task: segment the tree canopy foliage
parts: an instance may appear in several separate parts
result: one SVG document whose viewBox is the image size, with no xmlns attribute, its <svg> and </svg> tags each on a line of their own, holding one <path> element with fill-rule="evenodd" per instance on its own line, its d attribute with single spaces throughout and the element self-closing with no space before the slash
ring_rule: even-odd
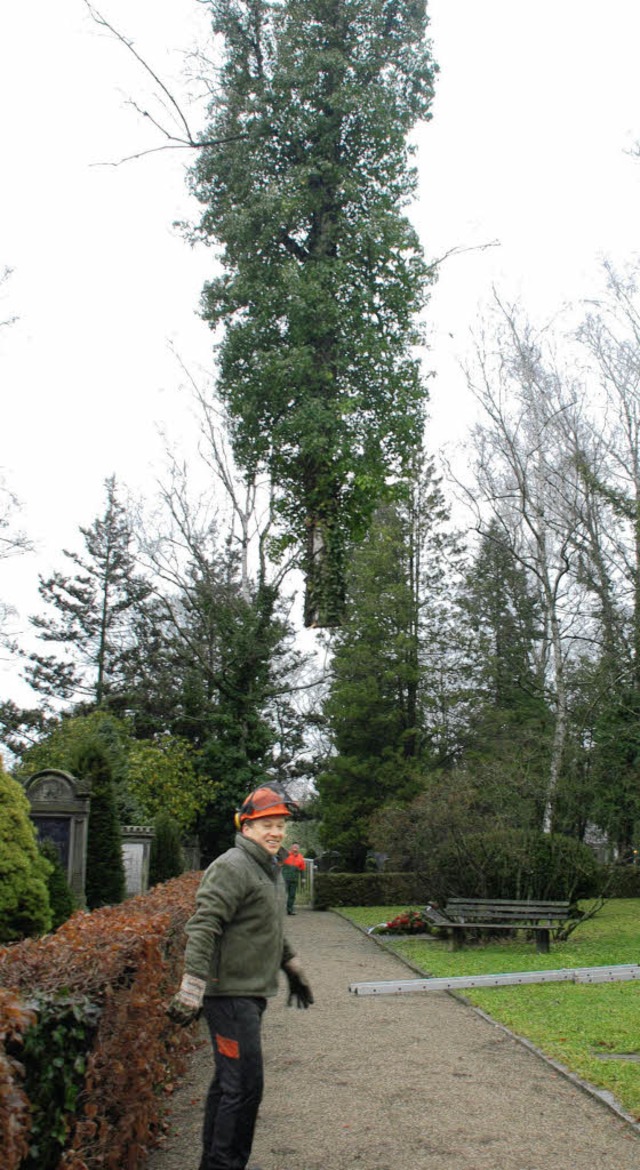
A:
<svg viewBox="0 0 640 1170">
<path fill-rule="evenodd" d="M 60 767 L 73 771 L 77 755 L 96 743 L 105 754 L 113 776 L 115 801 L 121 825 L 151 821 L 161 808 L 170 812 L 183 833 L 197 832 L 206 856 L 212 856 L 227 844 L 233 832 L 232 811 L 267 772 L 283 778 L 295 767 L 302 740 L 298 716 L 291 700 L 304 659 L 291 645 L 291 630 L 279 592 L 278 575 L 271 579 L 261 550 L 256 575 L 251 577 L 244 534 L 239 549 L 212 518 L 201 524 L 197 504 L 189 499 L 183 484 L 173 480 L 164 495 L 166 510 L 150 537 L 139 528 L 133 542 L 133 518 L 120 504 L 108 509 L 109 525 L 99 519 L 81 531 L 91 556 L 73 559 L 85 569 L 74 578 L 61 579 L 45 595 L 59 616 L 38 619 L 35 625 L 56 643 L 56 653 L 29 673 L 49 701 L 68 701 L 61 713 L 46 707 L 21 710 L 10 701 L 0 706 L 4 742 L 21 757 L 15 771 L 23 778 L 43 767 Z M 243 514 L 243 533 L 253 531 L 255 521 L 250 506 Z M 63 657 L 70 646 L 74 657 Z"/>
<path fill-rule="evenodd" d="M 190 180 L 204 211 L 193 235 L 214 244 L 218 265 L 203 293 L 203 311 L 219 344 L 219 386 L 197 395 L 204 414 L 200 445 L 219 496 L 202 515 L 175 461 L 149 531 L 134 523 L 109 480 L 105 513 L 82 531 L 84 554 L 66 554 L 74 568 L 40 582 L 50 613 L 34 623 L 56 654 L 33 657 L 31 675 L 41 705 L 22 712 L 11 701 L 0 704 L 5 743 L 20 755 L 17 776 L 51 765 L 74 769 L 75 755 L 97 743 L 112 773 L 119 822 L 148 819 L 167 808 L 181 833 L 196 833 L 206 861 L 232 839 L 232 808 L 266 775 L 298 781 L 314 798 L 322 844 L 351 869 L 380 863 L 386 850 L 403 866 L 417 866 L 426 851 L 452 873 L 471 836 L 477 849 L 506 842 L 519 866 L 520 840 L 586 839 L 626 861 L 640 838 L 640 310 L 636 274 L 606 269 L 606 287 L 562 346 L 496 293 L 493 313 L 478 331 L 466 374 L 476 413 L 459 467 L 442 484 L 421 447 L 425 394 L 419 372 L 415 325 L 431 277 L 405 213 L 414 182 L 407 137 L 418 119 L 428 116 L 434 69 L 425 40 L 424 5 L 387 0 L 286 3 L 211 0 L 217 55 L 208 126 Z M 295 648 L 284 576 L 293 562 L 305 569 L 305 622 L 338 627 L 315 642 L 326 648 L 322 701 Z M 464 547 L 447 518 L 454 499 Z M 301 719 L 295 693 L 312 695 Z"/>
<path fill-rule="evenodd" d="M 418 0 L 231 0 L 210 0 L 213 28 L 222 60 L 214 85 L 209 120 L 190 183 L 204 210 L 194 235 L 217 243 L 222 273 L 206 283 L 202 312 L 214 330 L 220 328 L 218 392 L 227 406 L 236 458 L 249 475 L 266 469 L 273 485 L 285 543 L 297 545 L 307 582 L 305 624 L 336 625 L 342 618 L 346 551 L 352 541 L 363 536 L 374 510 L 403 471 L 421 439 L 425 392 L 414 347 L 417 340 L 416 315 L 424 302 L 430 275 L 416 234 L 403 210 L 416 188 L 407 138 L 416 122 L 429 116 L 435 70 L 426 38 L 426 4 Z"/>
<path fill-rule="evenodd" d="M 325 844 L 361 868 L 369 848 L 383 856 L 385 835 L 397 823 L 408 836 L 403 864 L 415 866 L 417 853 L 453 835 L 459 849 L 473 832 L 562 834 L 595 843 L 622 861 L 637 855 L 640 827 L 639 651 L 640 481 L 640 311 L 635 273 L 618 274 L 607 264 L 605 291 L 591 301 L 581 326 L 566 341 L 571 356 L 563 360 L 548 331 L 531 325 L 520 306 L 509 306 L 496 295 L 493 315 L 478 332 L 466 379 L 479 408 L 465 451 L 464 468 L 448 481 L 464 508 L 469 550 L 448 577 L 436 556 L 425 558 L 437 572 L 417 593 L 417 719 L 411 770 L 418 792 L 413 798 L 403 788 L 407 762 L 398 751 L 398 729 L 405 706 L 405 690 L 398 674 L 398 639 L 412 579 L 408 528 L 398 539 L 394 556 L 387 556 L 391 529 L 375 525 L 353 564 L 344 630 L 336 637 L 331 689 L 326 706 L 331 745 L 319 778 Z M 435 604 L 435 624 L 426 628 L 424 619 Z M 437 580 L 447 584 L 438 607 Z M 372 558 L 368 586 L 364 555 Z"/>
</svg>

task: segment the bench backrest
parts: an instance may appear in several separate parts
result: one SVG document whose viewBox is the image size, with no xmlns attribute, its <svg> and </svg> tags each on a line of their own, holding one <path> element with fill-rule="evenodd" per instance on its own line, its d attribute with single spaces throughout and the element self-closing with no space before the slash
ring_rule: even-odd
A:
<svg viewBox="0 0 640 1170">
<path fill-rule="evenodd" d="M 563 922 L 570 916 L 571 905 L 570 901 L 480 899 L 448 898 L 445 908 L 445 913 L 455 920 L 473 921 L 518 922 L 526 921 L 535 922 Z"/>
</svg>

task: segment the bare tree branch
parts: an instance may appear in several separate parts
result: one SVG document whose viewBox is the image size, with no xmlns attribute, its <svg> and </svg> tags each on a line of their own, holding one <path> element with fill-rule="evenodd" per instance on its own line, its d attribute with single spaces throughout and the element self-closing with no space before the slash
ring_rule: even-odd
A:
<svg viewBox="0 0 640 1170">
<path fill-rule="evenodd" d="M 8 281 L 13 271 L 10 267 L 5 266 L 0 274 L 0 288 Z M 14 315 L 4 320 L 0 321 L 0 328 L 9 326 L 13 324 L 19 319 Z"/>
<path fill-rule="evenodd" d="M 181 130 L 179 134 L 173 133 L 159 122 L 149 111 L 141 107 L 131 98 L 128 103 L 142 117 L 148 120 L 167 141 L 161 146 L 146 148 L 115 161 L 96 163 L 91 165 L 117 167 L 125 163 L 168 150 L 184 149 L 199 150 L 224 144 L 230 142 L 249 139 L 247 133 L 225 136 L 215 139 L 208 139 L 195 135 L 179 102 L 157 73 L 135 48 L 134 43 L 117 29 L 91 4 L 90 0 L 84 0 L 93 21 L 105 29 L 122 45 L 128 50 L 164 96 L 171 112 Z"/>
</svg>

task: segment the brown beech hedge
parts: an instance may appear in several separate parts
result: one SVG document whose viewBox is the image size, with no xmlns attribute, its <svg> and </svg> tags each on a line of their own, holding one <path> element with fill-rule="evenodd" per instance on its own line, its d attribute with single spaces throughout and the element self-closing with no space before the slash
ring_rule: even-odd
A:
<svg viewBox="0 0 640 1170">
<path fill-rule="evenodd" d="M 53 934 L 0 948 L 0 1146 L 5 1170 L 137 1170 L 162 1131 L 164 1101 L 194 1044 L 192 1031 L 178 1029 L 166 1016 L 166 1004 L 179 982 L 185 941 L 184 926 L 192 911 L 200 873 L 188 873 L 120 905 L 76 913 Z"/>
</svg>

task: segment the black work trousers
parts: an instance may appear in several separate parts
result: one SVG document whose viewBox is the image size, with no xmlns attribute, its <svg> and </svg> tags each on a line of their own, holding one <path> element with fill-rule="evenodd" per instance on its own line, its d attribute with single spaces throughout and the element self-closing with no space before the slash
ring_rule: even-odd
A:
<svg viewBox="0 0 640 1170">
<path fill-rule="evenodd" d="M 203 1151 L 200 1170 L 245 1170 L 250 1155 L 256 1121 L 263 1090 L 263 1063 L 261 1043 L 261 1018 L 266 1006 L 265 998 L 249 997 L 208 997 L 204 999 L 203 1011 L 211 1034 L 215 1064 L 215 1073 L 206 1098 L 203 1131 Z"/>
</svg>

